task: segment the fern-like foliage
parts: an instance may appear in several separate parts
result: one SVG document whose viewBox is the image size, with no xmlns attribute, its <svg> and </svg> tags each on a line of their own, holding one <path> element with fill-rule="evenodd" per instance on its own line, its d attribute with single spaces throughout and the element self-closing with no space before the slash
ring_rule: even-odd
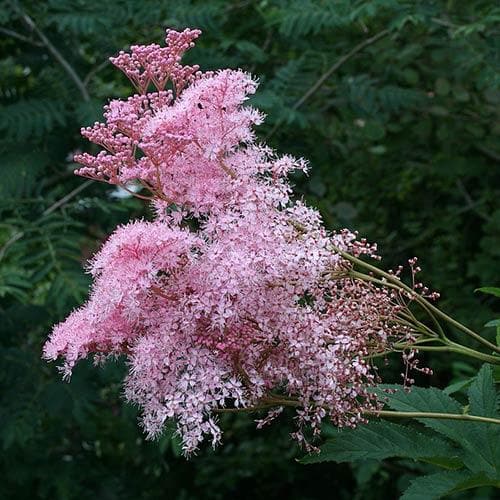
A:
<svg viewBox="0 0 500 500">
<path fill-rule="evenodd" d="M 64 103 L 59 100 L 41 98 L 43 99 L 26 99 L 0 108 L 0 129 L 7 139 L 19 141 L 25 141 L 30 138 L 39 138 L 53 130 L 57 126 L 63 126 L 65 123 L 65 114 Z"/>
</svg>

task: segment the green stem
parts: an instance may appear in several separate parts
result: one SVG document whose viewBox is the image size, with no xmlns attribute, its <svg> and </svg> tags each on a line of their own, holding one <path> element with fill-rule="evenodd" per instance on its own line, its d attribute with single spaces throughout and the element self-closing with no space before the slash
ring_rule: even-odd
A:
<svg viewBox="0 0 500 500">
<path fill-rule="evenodd" d="M 420 339 L 410 343 L 397 343 L 393 344 L 394 348 L 399 350 L 415 348 L 416 349 L 420 349 L 420 345 L 431 342 L 441 342 L 442 344 L 442 340 L 438 338 L 426 338 L 424 339 Z"/>
<path fill-rule="evenodd" d="M 385 287 L 395 289 L 393 290 L 401 291 L 401 286 L 382 280 L 370 275 L 356 271 L 352 270 L 347 274 L 351 277 L 378 284 Z M 413 325 L 421 327 L 419 329 L 422 333 L 422 328 L 428 333 L 425 333 L 431 336 L 436 337 L 440 336 L 444 338 L 444 331 L 441 336 L 442 329 L 434 316 L 430 314 L 428 310 L 424 308 L 425 311 L 431 316 L 433 320 L 439 327 L 440 333 L 439 335 L 433 331 L 425 325 L 417 320 L 413 314 L 407 314 L 400 312 L 399 314 L 404 317 L 409 318 Z"/>
<path fill-rule="evenodd" d="M 441 413 L 427 412 L 403 412 L 387 410 L 383 411 L 365 411 L 364 415 L 372 415 L 376 417 L 395 418 L 429 418 L 438 419 L 455 420 L 488 423 L 500 425 L 500 419 L 464 414 Z"/>
<path fill-rule="evenodd" d="M 441 325 L 434 314 L 433 313 L 427 306 L 427 302 L 424 298 L 424 301 L 418 301 L 419 304 L 425 311 L 431 319 L 436 327 L 438 331 L 438 335 L 443 339 L 444 339 L 448 340 Z"/>
<path fill-rule="evenodd" d="M 353 263 L 365 268 L 374 273 L 385 278 L 389 283 L 381 282 L 386 286 L 394 287 L 404 290 L 408 293 L 425 309 L 429 311 L 468 335 L 495 352 L 500 353 L 500 347 L 496 346 L 476 333 L 454 319 L 436 307 L 424 298 L 416 293 L 413 289 L 392 275 L 346 252 L 334 247 L 334 250 L 346 259 Z M 374 281 L 377 279 L 370 276 L 364 275 L 367 280 Z M 361 275 L 364 273 L 355 273 Z"/>
<path fill-rule="evenodd" d="M 439 340 L 439 335 L 432 330 L 424 324 L 419 321 L 414 317 L 405 314 L 401 312 L 398 314 L 402 317 L 397 321 L 403 324 L 414 328 L 416 327 L 419 332 L 426 336 L 431 337 L 431 340 Z M 407 317 L 409 319 L 403 319 Z"/>
<path fill-rule="evenodd" d="M 268 403 L 249 407 L 235 408 L 222 408 L 214 409 L 213 412 L 216 413 L 236 413 L 253 412 L 269 408 L 273 406 L 278 406 Z"/>
<path fill-rule="evenodd" d="M 385 356 L 394 352 L 400 352 L 409 349 L 415 349 L 420 351 L 439 352 L 451 352 L 474 358 L 494 365 L 500 365 L 500 357 L 486 354 L 448 340 L 444 340 L 440 338 L 427 338 L 411 343 L 397 343 L 393 345 L 391 350 L 388 351 L 378 352 L 365 357 L 370 359 Z M 440 342 L 444 345 L 433 346 L 421 345 L 428 342 Z"/>
<path fill-rule="evenodd" d="M 362 413 L 365 415 L 384 418 L 418 418 L 416 419 L 426 418 L 450 420 L 467 421 L 481 423 L 486 423 L 500 425 L 500 419 L 466 414 L 443 413 L 435 412 L 407 412 L 388 410 L 366 410 Z M 261 403 L 253 407 L 241 408 L 227 408 L 215 410 L 217 412 L 249 412 L 256 411 L 274 406 L 280 406 L 299 407 L 303 405 L 298 401 L 291 399 L 283 399 L 279 397 L 269 397 L 261 399 Z"/>
<path fill-rule="evenodd" d="M 474 357 L 480 360 L 496 365 L 500 365 L 500 357 L 498 356 L 482 353 L 466 346 L 450 341 L 449 342 L 450 349 L 454 352 L 462 354 L 468 356 Z"/>
<path fill-rule="evenodd" d="M 419 347 L 419 350 L 428 351 L 454 352 L 478 359 L 482 361 L 494 364 L 500 364 L 500 357 L 482 353 L 478 351 L 451 341 L 446 337 L 439 323 L 430 310 L 422 305 L 434 321 L 439 327 L 439 334 L 438 334 L 416 319 L 413 315 L 410 316 L 400 312 L 400 316 L 408 318 L 408 320 L 400 320 L 407 325 L 412 324 L 423 334 L 429 336 L 431 340 L 441 341 L 445 346 L 437 346 Z M 395 289 L 401 288 L 400 285 L 407 291 L 412 291 L 413 296 L 415 293 L 411 289 L 402 283 L 391 283 L 357 271 L 350 271 L 349 275 L 353 277 Z M 492 344 L 478 336 L 486 345 L 494 347 Z M 388 353 L 378 353 L 369 357 L 381 356 Z M 401 348 L 410 348 L 417 344 L 409 344 Z M 454 320 L 451 320 L 464 328 L 467 328 Z M 426 301 L 419 296 L 419 299 Z M 495 351 L 500 352 L 496 347 Z M 386 274 L 382 270 L 380 273 Z M 373 267 L 368 264 L 366 266 Z"/>
<path fill-rule="evenodd" d="M 496 365 L 500 365 L 500 357 L 486 354 L 450 341 L 448 344 L 441 346 L 423 346 L 411 344 L 409 345 L 399 347 L 395 345 L 395 349 L 400 350 L 411 348 L 413 347 L 420 351 L 443 352 L 452 352 L 475 358 L 476 359 Z"/>
</svg>

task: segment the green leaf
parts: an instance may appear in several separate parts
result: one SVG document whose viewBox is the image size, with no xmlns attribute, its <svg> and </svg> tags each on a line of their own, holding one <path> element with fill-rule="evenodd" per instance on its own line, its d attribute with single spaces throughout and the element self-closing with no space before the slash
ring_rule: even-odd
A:
<svg viewBox="0 0 500 500">
<path fill-rule="evenodd" d="M 496 287 L 482 287 L 477 289 L 476 288 L 475 292 L 479 292 L 492 295 L 498 297 L 500 297 L 500 288 Z"/>
<path fill-rule="evenodd" d="M 481 473 L 493 478 L 500 478 L 500 425 L 428 418 L 417 418 L 426 426 L 444 435 L 462 447 L 460 457 L 466 467 L 473 473 Z M 465 409 L 455 400 L 443 392 L 435 388 L 427 388 L 413 387 L 410 392 L 406 392 L 401 386 L 380 386 L 397 391 L 392 394 L 386 394 L 387 405 L 394 410 L 402 411 L 442 413 L 465 413 Z M 481 416 L 486 415 L 496 417 L 496 396 L 492 383 L 491 368 L 487 365 L 481 369 L 469 391 L 470 413 Z"/>
<path fill-rule="evenodd" d="M 497 405 L 497 397 L 494 384 L 492 370 L 490 365 L 484 364 L 470 388 L 468 393 L 469 397 L 469 405 L 470 413 L 474 415 L 496 418 L 498 414 Z"/>
<path fill-rule="evenodd" d="M 371 422 L 366 425 L 361 425 L 355 429 L 346 429 L 338 432 L 337 436 L 330 439 L 322 446 L 320 453 L 307 456 L 300 461 L 306 464 L 328 461 L 341 462 L 346 462 L 358 460 L 373 459 L 379 460 L 392 457 L 409 458 L 435 464 L 446 468 L 455 469 L 463 466 L 462 462 L 454 456 L 455 452 L 449 443 L 435 436 L 419 432 L 414 429 L 398 424 L 383 421 L 381 422 Z"/>
<path fill-rule="evenodd" d="M 464 413 L 464 410 L 458 402 L 440 390 L 435 388 L 426 388 L 414 387 L 408 392 L 401 386 L 383 386 L 396 391 L 392 394 L 386 395 L 388 405 L 391 409 L 399 411 L 414 412 L 448 413 L 459 414 Z M 486 425 L 484 424 L 474 424 L 467 422 L 441 419 L 425 418 L 418 418 L 417 420 L 433 430 L 442 434 L 463 447 L 467 453 L 469 463 L 475 463 L 480 470 L 486 469 L 491 473 L 490 453 L 486 451 L 487 457 L 478 457 L 476 453 L 476 446 L 475 444 L 477 437 L 471 435 L 471 429 L 476 425 Z M 474 460 L 470 459 L 474 455 Z"/>
<path fill-rule="evenodd" d="M 64 126 L 66 119 L 66 110 L 62 100 L 53 98 L 49 99 L 44 98 L 40 99 L 32 98 L 34 99 L 26 99 L 4 106 L 0 106 L 0 130 L 5 133 L 7 137 L 11 138 L 17 141 L 24 141 L 33 136 L 38 137 L 49 132 L 57 126 Z"/>
<path fill-rule="evenodd" d="M 46 166 L 48 162 L 48 158 L 47 154 L 36 150 L 32 151 L 22 151 L 14 149 L 2 156 L 2 181 L 0 184 L 0 196 L 7 198 L 16 198 L 31 194 L 38 182 L 37 178 Z"/>
<path fill-rule="evenodd" d="M 413 480 L 410 486 L 403 494 L 400 500 L 429 500 L 442 498 L 443 496 L 473 488 L 483 486 L 500 486 L 499 482 L 490 479 L 480 474 L 472 474 L 462 471 L 446 471 L 420 477 Z"/>
<path fill-rule="evenodd" d="M 483 326 L 487 327 L 496 327 L 496 342 L 497 346 L 500 346 L 500 319 L 496 320 L 492 320 L 488 322 Z"/>
<path fill-rule="evenodd" d="M 396 392 L 387 394 L 383 392 L 379 392 L 379 396 L 386 399 L 388 405 L 391 409 L 399 411 L 416 412 L 452 413 L 457 414 L 463 413 L 463 408 L 457 401 L 449 396 L 443 391 L 436 388 L 427 388 L 413 387 L 408 393 L 402 386 L 396 385 L 384 385 L 380 387 Z M 455 439 L 463 430 L 464 422 L 423 418 L 418 420 L 434 430 L 443 434 L 451 439 Z"/>
<path fill-rule="evenodd" d="M 445 394 L 450 395 L 460 391 L 465 388 L 470 386 L 470 384 L 474 381 L 475 377 L 467 379 L 458 381 L 446 387 L 443 391 Z"/>
<path fill-rule="evenodd" d="M 466 447 L 469 453 L 464 456 L 464 461 L 468 468 L 474 472 L 480 473 L 484 472 L 489 476 L 500 480 L 500 429 L 498 425 L 488 424 L 474 424 L 467 427 L 463 436 L 467 443 L 473 444 L 473 447 Z M 469 390 L 469 410 L 471 414 L 488 417 L 498 417 L 498 403 L 491 366 L 486 364 L 481 369 Z"/>
</svg>

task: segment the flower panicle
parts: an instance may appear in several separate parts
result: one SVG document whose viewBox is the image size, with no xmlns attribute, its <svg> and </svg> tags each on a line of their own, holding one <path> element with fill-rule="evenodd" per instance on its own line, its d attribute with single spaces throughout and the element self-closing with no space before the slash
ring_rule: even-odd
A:
<svg viewBox="0 0 500 500">
<path fill-rule="evenodd" d="M 199 30 L 167 31 L 167 47 L 156 45 L 132 46 L 129 53 L 122 52 L 111 61 L 130 78 L 138 93 L 124 100 L 112 100 L 105 108 L 105 122 L 81 130 L 84 136 L 104 149 L 96 155 L 84 153 L 74 158 L 83 165 L 76 174 L 127 188 L 132 181 L 142 188 L 136 194 L 152 202 L 155 216 L 153 222 L 135 221 L 115 230 L 88 266 L 94 280 L 89 301 L 54 328 L 43 350 L 45 359 L 64 358 L 63 372 L 68 376 L 78 360 L 93 354 L 101 358 L 116 355 L 127 356 L 130 370 L 124 382 L 126 398 L 142 407 L 142 424 L 148 437 L 159 435 L 168 419 L 175 419 L 185 454 L 193 453 L 207 437 L 215 447 L 222 439 L 217 412 L 230 409 L 266 408 L 271 412 L 257 423 L 261 426 L 276 418 L 284 405 L 295 403 L 297 427 L 294 438 L 309 448 L 309 436 L 316 437 L 325 418 L 337 425 L 352 427 L 365 421 L 363 413 L 382 408 L 370 388 L 379 380 L 371 357 L 412 341 L 414 330 L 400 321 L 404 307 L 395 291 L 351 276 L 353 265 L 344 255 L 376 257 L 376 247 L 347 230 L 329 234 L 318 211 L 294 200 L 287 175 L 294 170 L 307 171 L 307 161 L 279 154 L 257 141 L 254 128 L 264 120 L 263 114 L 244 103 L 256 90 L 258 81 L 239 69 L 202 73 L 197 66 L 181 66 L 181 57 L 199 35 Z M 407 355 L 407 368 L 417 367 L 414 355 Z"/>
</svg>

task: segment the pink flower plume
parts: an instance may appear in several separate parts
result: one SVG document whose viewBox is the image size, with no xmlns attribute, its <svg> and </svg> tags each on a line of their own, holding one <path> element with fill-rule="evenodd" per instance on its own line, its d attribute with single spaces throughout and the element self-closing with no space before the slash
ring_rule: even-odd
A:
<svg viewBox="0 0 500 500">
<path fill-rule="evenodd" d="M 277 417 L 282 401 L 297 401 L 297 441 L 307 445 L 307 434 L 318 435 L 322 419 L 329 419 L 339 426 L 354 426 L 363 420 L 363 411 L 380 408 L 370 389 L 377 379 L 367 356 L 388 349 L 394 341 L 403 341 L 411 334 L 394 321 L 402 306 L 393 292 L 349 277 L 350 263 L 339 254 L 337 248 L 358 255 L 372 255 L 376 248 L 356 239 L 352 232 L 329 233 L 324 227 L 318 211 L 292 199 L 292 190 L 286 175 L 295 170 L 307 170 L 305 160 L 279 155 L 256 139 L 254 129 L 265 117 L 244 102 L 256 91 L 257 81 L 240 69 L 203 73 L 195 66 L 182 66 L 181 58 L 201 32 L 197 30 L 167 31 L 167 45 L 134 46 L 110 60 L 132 81 L 138 93 L 125 100 L 113 100 L 105 107 L 105 122 L 82 130 L 84 136 L 104 149 L 96 155 L 80 154 L 74 159 L 82 164 L 77 174 L 126 187 L 132 182 L 141 186 L 140 195 L 152 201 L 156 213 L 154 222 L 136 221 L 115 230 L 88 266 L 94 282 L 88 302 L 55 327 L 44 348 L 45 359 L 64 358 L 63 372 L 68 376 L 77 361 L 91 354 L 126 356 L 130 370 L 125 382 L 125 397 L 141 407 L 143 425 L 149 437 L 160 433 L 167 419 L 176 420 L 186 454 L 195 451 L 206 436 L 214 446 L 222 440 L 217 414 L 226 408 L 259 407 L 272 410 L 259 426 Z"/>
</svg>

